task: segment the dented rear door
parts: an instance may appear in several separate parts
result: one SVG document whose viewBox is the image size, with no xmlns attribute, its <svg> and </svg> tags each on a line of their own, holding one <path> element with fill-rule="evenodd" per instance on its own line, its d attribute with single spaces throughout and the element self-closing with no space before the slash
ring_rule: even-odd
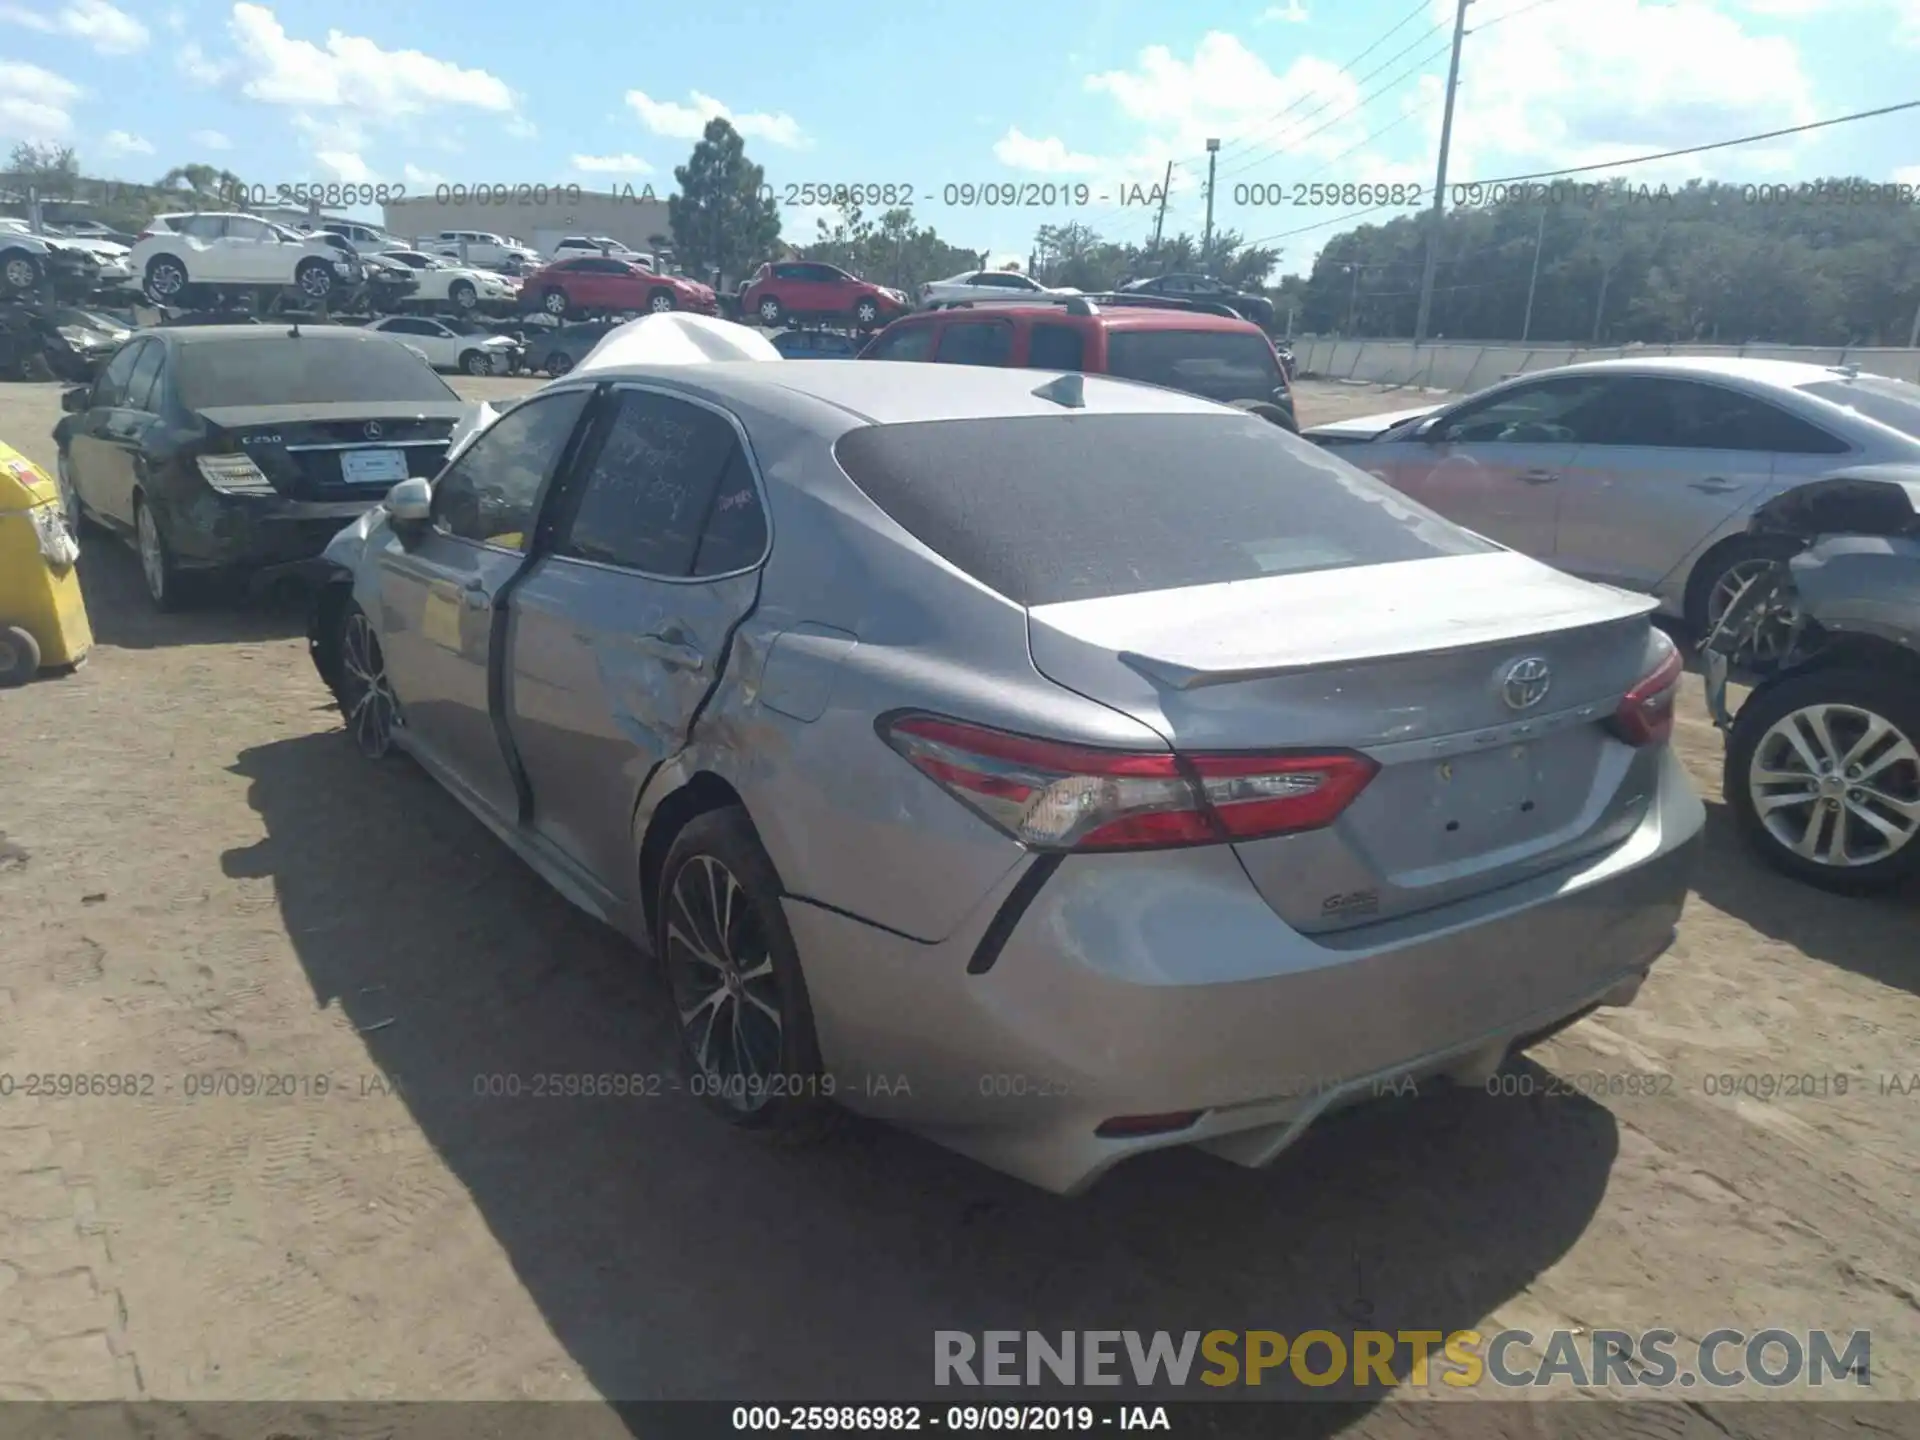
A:
<svg viewBox="0 0 1920 1440">
<path fill-rule="evenodd" d="M 636 385 L 620 385 L 559 506 L 551 542 L 512 593 L 505 662 L 505 715 L 531 796 L 531 824 L 547 840 L 617 894 L 628 887 L 636 857 L 631 825 L 636 799 L 651 770 L 681 748 L 719 677 L 733 632 L 755 605 L 767 538 L 763 504 L 743 433 L 729 415 L 708 406 Z"/>
</svg>

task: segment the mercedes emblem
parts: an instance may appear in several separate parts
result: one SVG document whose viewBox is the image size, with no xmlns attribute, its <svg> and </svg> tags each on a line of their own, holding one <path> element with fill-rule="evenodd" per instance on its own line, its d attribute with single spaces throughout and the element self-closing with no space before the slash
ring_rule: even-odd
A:
<svg viewBox="0 0 1920 1440">
<path fill-rule="evenodd" d="M 365 437 L 372 440 L 380 439 L 384 433 L 382 425 L 377 421 L 368 421 L 364 428 Z"/>
<path fill-rule="evenodd" d="M 1551 669 L 1545 660 L 1537 656 L 1522 659 L 1509 666 L 1504 675 L 1501 685 L 1502 698 L 1509 708 L 1518 711 L 1532 708 L 1545 699 L 1551 686 Z"/>
</svg>

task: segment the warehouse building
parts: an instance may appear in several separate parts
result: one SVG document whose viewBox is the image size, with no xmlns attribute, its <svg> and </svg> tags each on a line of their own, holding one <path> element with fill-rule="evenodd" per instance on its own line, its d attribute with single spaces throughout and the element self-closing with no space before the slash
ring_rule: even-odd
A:
<svg viewBox="0 0 1920 1440">
<path fill-rule="evenodd" d="M 611 192 L 595 191 L 572 184 L 471 186 L 440 184 L 419 195 L 382 205 L 385 228 L 397 237 L 423 241 L 449 230 L 483 231 L 521 240 L 545 256 L 564 238 L 576 235 L 605 236 L 644 253 L 659 250 L 670 231 L 667 202 L 648 186 L 621 185 Z"/>
</svg>

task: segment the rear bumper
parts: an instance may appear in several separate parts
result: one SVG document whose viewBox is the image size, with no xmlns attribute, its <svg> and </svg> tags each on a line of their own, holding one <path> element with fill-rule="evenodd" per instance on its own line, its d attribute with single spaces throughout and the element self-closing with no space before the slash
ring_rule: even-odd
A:
<svg viewBox="0 0 1920 1440">
<path fill-rule="evenodd" d="M 355 501 L 305 502 L 272 497 L 224 496 L 205 488 L 189 502 L 173 504 L 164 516 L 168 542 L 180 564 L 189 568 L 249 571 L 256 586 L 306 575 L 302 567 L 316 560 L 339 531 L 381 502 L 383 494 Z"/>
<path fill-rule="evenodd" d="M 1230 850 L 1068 859 L 1039 891 L 989 970 L 970 976 L 966 965 L 1024 866 L 951 942 L 919 945 L 823 908 L 791 900 L 786 909 L 802 956 L 820 1040 L 841 1100 L 1050 1190 L 1076 1193 L 1124 1158 L 1147 1150 L 1192 1144 L 1249 1167 L 1269 1163 L 1324 1114 L 1429 1075 L 1480 1082 L 1519 1044 L 1597 1004 L 1627 1003 L 1672 939 L 1691 876 L 1705 812 L 1672 754 L 1665 756 L 1659 795 L 1638 831 L 1613 851 L 1575 867 L 1428 913 L 1311 941 L 1286 926 L 1256 892 Z M 1196 1112 L 1199 1119 L 1177 1132 L 1112 1139 L 1094 1133 L 1110 1118 Z"/>
</svg>

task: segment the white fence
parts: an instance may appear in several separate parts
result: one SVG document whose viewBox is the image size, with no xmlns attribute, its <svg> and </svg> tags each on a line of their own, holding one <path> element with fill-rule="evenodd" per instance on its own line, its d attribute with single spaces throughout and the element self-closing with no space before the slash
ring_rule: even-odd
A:
<svg viewBox="0 0 1920 1440">
<path fill-rule="evenodd" d="M 1585 361 L 1637 356 L 1682 355 L 1729 356 L 1790 360 L 1823 365 L 1854 364 L 1862 371 L 1920 383 L 1920 350 L 1897 348 L 1827 348 L 1761 345 L 1739 346 L 1688 345 L 1617 347 L 1532 346 L 1521 344 L 1434 342 L 1416 346 L 1412 341 L 1380 340 L 1310 339 L 1293 342 L 1297 370 L 1301 376 L 1468 393 L 1512 375 Z"/>
</svg>

